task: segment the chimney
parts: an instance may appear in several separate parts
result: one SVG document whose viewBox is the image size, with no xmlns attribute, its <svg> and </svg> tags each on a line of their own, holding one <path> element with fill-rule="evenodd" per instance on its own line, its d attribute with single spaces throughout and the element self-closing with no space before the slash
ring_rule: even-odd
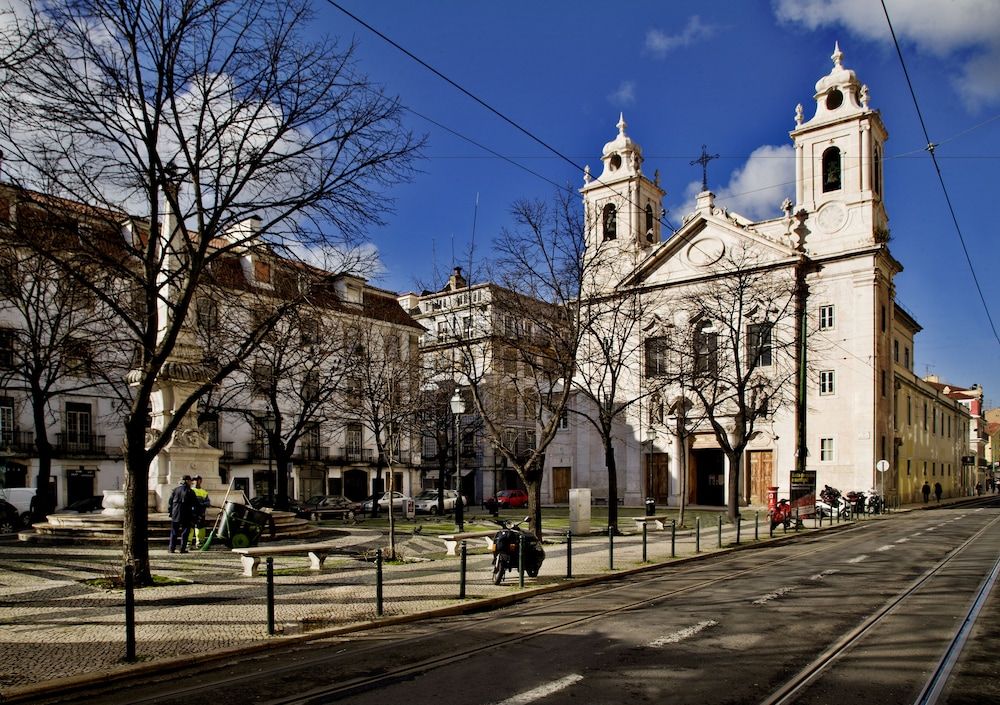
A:
<svg viewBox="0 0 1000 705">
<path fill-rule="evenodd" d="M 465 279 L 462 275 L 461 267 L 455 267 L 451 276 L 449 279 L 449 290 L 454 291 L 467 287 L 467 283 Z"/>
</svg>

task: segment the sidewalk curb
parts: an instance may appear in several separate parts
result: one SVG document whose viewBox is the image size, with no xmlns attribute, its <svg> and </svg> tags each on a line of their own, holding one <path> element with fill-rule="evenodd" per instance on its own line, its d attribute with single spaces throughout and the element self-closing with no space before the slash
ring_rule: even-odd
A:
<svg viewBox="0 0 1000 705">
<path fill-rule="evenodd" d="M 334 627 L 326 627 L 305 633 L 271 638 L 255 643 L 202 654 L 168 658 L 148 663 L 123 664 L 119 667 L 40 682 L 0 692 L 0 703 L 7 705 L 32 702 L 35 698 L 56 696 L 100 682 L 112 683 L 136 676 L 167 674 L 194 666 L 193 656 L 197 656 L 197 666 L 215 664 L 243 656 L 250 656 L 272 650 L 321 640 L 331 637 L 431 619 L 486 611 L 526 601 L 533 597 L 624 578 L 656 570 L 703 561 L 725 554 L 762 548 L 791 542 L 818 532 L 841 531 L 864 526 L 863 522 L 850 522 L 810 529 L 808 533 L 792 532 L 763 541 L 749 540 L 737 546 L 733 544 L 661 562 L 650 563 L 579 578 L 557 578 L 560 582 L 521 590 L 505 595 L 473 599 L 445 607 Z M 908 510 L 897 510 L 892 513 L 904 513 Z"/>
</svg>

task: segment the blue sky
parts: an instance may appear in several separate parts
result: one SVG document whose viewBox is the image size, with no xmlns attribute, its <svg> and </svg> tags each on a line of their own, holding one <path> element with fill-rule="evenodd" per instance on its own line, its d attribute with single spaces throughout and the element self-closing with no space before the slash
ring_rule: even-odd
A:
<svg viewBox="0 0 1000 705">
<path fill-rule="evenodd" d="M 724 206 L 754 218 L 777 216 L 782 198 L 794 196 L 789 137 L 797 102 L 811 115 L 815 82 L 830 70 L 834 42 L 839 40 L 845 62 L 870 89 L 871 106 L 880 110 L 889 132 L 884 176 L 893 253 L 906 269 L 896 278 L 897 298 L 925 328 L 917 339 L 915 370 L 960 385 L 983 384 L 989 405 L 1000 404 L 1000 347 L 990 327 L 928 153 L 921 126 L 879 4 L 876 0 L 759 0 L 642 2 L 408 1 L 338 0 L 343 6 L 579 164 L 598 167 L 602 145 L 614 137 L 619 113 L 624 111 L 628 134 L 644 149 L 644 172 L 660 171 L 668 220 L 676 226 L 690 208 L 701 178 L 700 168 L 689 165 L 704 144 L 720 157 L 709 166 L 709 185 Z M 439 278 L 462 260 L 472 239 L 484 255 L 518 198 L 548 198 L 557 184 L 580 187 L 583 174 L 324 1 L 315 0 L 317 30 L 358 42 L 359 67 L 409 108 L 408 125 L 429 138 L 417 178 L 393 191 L 394 209 L 370 236 L 385 268 L 375 284 L 404 292 L 442 284 Z M 993 210 L 1000 192 L 1000 4 L 994 0 L 886 0 L 926 125 L 971 258 L 995 323 L 1000 327 L 1000 239 Z M 515 166 L 448 132 L 458 132 L 524 167 Z"/>
</svg>

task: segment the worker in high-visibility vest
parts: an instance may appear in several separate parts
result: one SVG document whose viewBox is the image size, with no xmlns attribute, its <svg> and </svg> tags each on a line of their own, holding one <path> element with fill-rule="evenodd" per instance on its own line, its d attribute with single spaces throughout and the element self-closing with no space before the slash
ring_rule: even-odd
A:
<svg viewBox="0 0 1000 705">
<path fill-rule="evenodd" d="M 196 475 L 193 479 L 194 483 L 192 490 L 196 499 L 196 507 L 195 512 L 194 527 L 191 533 L 190 543 L 193 548 L 199 548 L 204 543 L 206 535 L 204 524 L 207 509 L 211 504 L 208 491 L 201 487 L 202 479 L 200 475 Z"/>
</svg>

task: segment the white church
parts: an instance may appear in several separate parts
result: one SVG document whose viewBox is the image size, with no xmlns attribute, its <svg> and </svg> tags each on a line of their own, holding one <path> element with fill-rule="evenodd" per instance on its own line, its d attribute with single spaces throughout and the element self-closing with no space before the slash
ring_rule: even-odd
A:
<svg viewBox="0 0 1000 705">
<path fill-rule="evenodd" d="M 641 339 L 674 319 L 674 302 L 720 277 L 719 264 L 736 252 L 752 252 L 758 265 L 792 280 L 797 262 L 808 262 L 804 302 L 806 371 L 798 388 L 795 382 L 766 419 L 758 420 L 737 472 L 740 505 L 766 506 L 768 488 L 777 486 L 779 497 L 789 497 L 797 456 L 796 391 L 803 389 L 805 466 L 819 490 L 826 483 L 845 491 L 877 489 L 892 500 L 914 501 L 925 478 L 915 471 L 921 458 L 926 475 L 929 456 L 949 495 L 960 491 L 969 420 L 966 411 L 927 390 L 935 418 L 931 429 L 924 400 L 922 428 L 899 391 L 924 387 L 913 372 L 913 337 L 921 328 L 895 301 L 894 278 L 903 268 L 889 251 L 889 221 L 883 201 L 883 149 L 888 135 L 879 112 L 870 106 L 869 91 L 845 65 L 838 45 L 832 56 L 833 68 L 816 83 L 813 109 L 797 106 L 791 136 L 795 149 L 795 201 L 784 203 L 784 216 L 756 222 L 720 207 L 707 187 L 697 196 L 695 208 L 673 234 L 663 233 L 660 218 L 664 191 L 645 174 L 641 147 L 627 134 L 625 120 L 619 120 L 617 136 L 603 147 L 601 175 L 591 178 L 589 168 L 581 191 L 586 215 L 588 257 L 601 250 L 600 267 L 585 286 L 590 296 L 631 296 L 643 321 L 633 329 L 632 356 L 615 401 L 629 400 L 614 435 L 618 503 L 636 507 L 651 495 L 659 506 L 678 506 L 682 492 L 688 504 L 721 506 L 728 502 L 729 462 L 707 421 L 680 435 L 671 408 L 683 394 L 696 408 L 687 416 L 697 418 L 697 400 L 677 387 L 654 394 L 643 393 L 652 380 L 648 348 Z M 565 503 L 570 487 L 588 487 L 599 502 L 611 501 L 602 443 L 590 424 L 573 412 L 547 452 L 542 502 Z M 795 326 L 773 326 L 776 338 Z M 769 332 L 761 343 L 779 348 Z"/>
</svg>

